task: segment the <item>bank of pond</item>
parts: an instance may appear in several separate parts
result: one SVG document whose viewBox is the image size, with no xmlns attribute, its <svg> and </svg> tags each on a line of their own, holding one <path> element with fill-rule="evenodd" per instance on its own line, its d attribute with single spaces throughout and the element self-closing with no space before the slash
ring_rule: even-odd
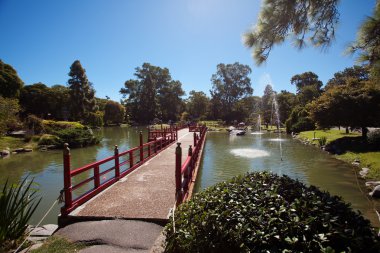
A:
<svg viewBox="0 0 380 253">
<path fill-rule="evenodd" d="M 342 196 L 344 200 L 352 204 L 353 208 L 362 212 L 364 216 L 370 220 L 373 226 L 380 227 L 379 221 L 374 209 L 380 202 L 367 197 L 367 192 L 363 181 L 358 180 L 354 167 L 310 146 L 307 146 L 287 135 L 282 135 L 281 140 L 275 133 L 261 133 L 249 132 L 244 136 L 232 136 L 223 131 L 208 133 L 199 173 L 196 184 L 196 191 L 200 191 L 217 183 L 248 172 L 269 171 L 279 175 L 286 175 L 308 185 L 315 185 L 324 191 L 328 191 L 332 194 Z M 36 224 L 42 216 L 56 199 L 63 186 L 63 171 L 62 150 L 48 150 L 43 152 L 33 152 L 10 156 L 9 158 L 0 160 L 0 171 L 1 175 L 0 184 L 4 183 L 7 177 L 12 182 L 16 182 L 30 175 L 39 186 L 39 194 L 43 198 L 36 212 L 30 220 L 30 224 Z M 126 150 L 139 145 L 139 134 L 140 130 L 146 138 L 148 131 L 146 127 L 108 127 L 94 130 L 93 135 L 101 137 L 99 144 L 71 150 L 71 156 L 72 168 L 76 168 L 88 163 L 114 155 L 114 145 L 118 145 L 120 151 Z M 56 223 L 60 207 L 56 205 L 53 210 L 44 221 L 43 224 Z M 283 148 L 280 155 L 280 144 Z"/>
</svg>

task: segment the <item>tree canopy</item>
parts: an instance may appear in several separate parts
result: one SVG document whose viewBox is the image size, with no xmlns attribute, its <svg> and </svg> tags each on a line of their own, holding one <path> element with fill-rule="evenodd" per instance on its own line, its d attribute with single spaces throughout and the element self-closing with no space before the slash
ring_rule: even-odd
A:
<svg viewBox="0 0 380 253">
<path fill-rule="evenodd" d="M 333 86 L 340 85 L 346 85 L 348 79 L 355 79 L 358 81 L 368 81 L 369 79 L 369 74 L 368 69 L 367 67 L 359 66 L 355 65 L 355 66 L 347 68 L 346 68 L 342 71 L 335 73 L 333 78 L 329 79 L 327 83 L 325 89 L 328 89 Z"/>
<path fill-rule="evenodd" d="M 264 0 L 262 6 L 256 26 L 244 35 L 244 43 L 247 47 L 252 48 L 252 54 L 255 61 L 259 65 L 266 61 L 272 48 L 277 44 L 281 44 L 289 37 L 294 38 L 294 45 L 298 48 L 302 48 L 306 45 L 308 40 L 313 46 L 320 47 L 324 47 L 329 46 L 334 39 L 336 26 L 339 20 L 339 14 L 337 8 L 339 0 L 314 1 L 316 0 Z"/>
<path fill-rule="evenodd" d="M 104 117 L 104 123 L 107 124 L 111 123 L 114 124 L 120 124 L 123 122 L 125 114 L 125 109 L 120 103 L 110 100 L 105 104 Z"/>
<path fill-rule="evenodd" d="M 23 82 L 19 77 L 15 69 L 10 65 L 5 63 L 0 59 L 0 96 L 2 96 L 6 98 L 11 98 L 18 97 L 20 93 L 20 91 L 23 86 Z"/>
<path fill-rule="evenodd" d="M 322 92 L 321 88 L 323 84 L 318 78 L 318 77 L 319 76 L 314 73 L 309 71 L 310 72 L 305 72 L 301 74 L 294 75 L 291 79 L 291 83 L 297 86 L 297 98 L 301 105 L 305 105 L 310 102 L 314 99 L 318 97 L 319 97 Z"/>
<path fill-rule="evenodd" d="M 210 100 L 206 95 L 204 92 L 200 91 L 198 92 L 193 90 L 188 94 L 190 95 L 186 102 L 188 114 L 189 113 L 193 119 L 198 119 L 207 115 Z"/>
<path fill-rule="evenodd" d="M 153 119 L 158 118 L 162 120 L 177 120 L 182 104 L 181 96 L 185 94 L 181 87 L 182 85 L 180 81 L 173 80 L 168 69 L 152 65 L 149 63 L 144 63 L 141 67 L 137 67 L 135 73 L 136 79 L 131 79 L 125 82 L 124 87 L 120 91 L 124 98 L 126 98 L 124 102 L 130 114 L 130 118 L 135 121 L 141 123 L 150 123 Z"/>
<path fill-rule="evenodd" d="M 251 72 L 250 66 L 237 63 L 231 64 L 217 64 L 217 72 L 213 74 L 211 80 L 213 85 L 210 91 L 212 99 L 211 102 L 214 103 L 214 107 L 217 105 L 222 113 L 221 118 L 228 121 L 232 120 L 232 116 L 235 103 L 242 98 L 252 95 L 253 91 L 250 78 L 248 76 Z"/>
<path fill-rule="evenodd" d="M 70 78 L 68 81 L 70 91 L 70 95 L 71 115 L 74 120 L 80 120 L 86 117 L 86 113 L 95 112 L 95 107 L 96 103 L 95 98 L 95 91 L 91 84 L 88 80 L 85 69 L 82 66 L 79 60 L 75 60 L 71 66 L 69 74 Z"/>
</svg>

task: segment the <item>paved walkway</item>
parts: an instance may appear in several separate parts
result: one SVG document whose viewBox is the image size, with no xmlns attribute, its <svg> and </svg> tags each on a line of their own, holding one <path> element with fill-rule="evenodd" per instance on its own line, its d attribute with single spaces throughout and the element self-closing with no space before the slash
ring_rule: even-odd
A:
<svg viewBox="0 0 380 253">
<path fill-rule="evenodd" d="M 72 212 L 70 215 L 86 217 L 107 217 L 128 219 L 167 220 L 170 210 L 175 205 L 175 154 L 176 142 L 172 145 L 144 164 L 136 170 L 88 202 Z M 193 134 L 187 129 L 183 129 L 178 132 L 178 140 L 181 144 L 182 150 L 182 163 L 186 159 L 189 145 L 193 145 Z"/>
</svg>

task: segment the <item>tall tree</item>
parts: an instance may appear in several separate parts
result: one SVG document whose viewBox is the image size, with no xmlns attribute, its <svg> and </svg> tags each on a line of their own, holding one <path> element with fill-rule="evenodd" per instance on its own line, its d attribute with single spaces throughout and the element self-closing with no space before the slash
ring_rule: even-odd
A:
<svg viewBox="0 0 380 253">
<path fill-rule="evenodd" d="M 191 116 L 193 118 L 198 119 L 203 117 L 206 116 L 208 109 L 210 101 L 210 100 L 206 95 L 204 92 L 200 91 L 198 92 L 193 90 L 188 94 L 190 95 L 188 99 L 187 100 L 187 110 Z"/>
<path fill-rule="evenodd" d="M 10 65 L 5 63 L 0 59 L 0 96 L 2 96 L 6 98 L 11 98 L 18 97 L 23 86 L 23 82 L 19 77 L 15 69 Z"/>
<path fill-rule="evenodd" d="M 4 98 L 0 96 L 0 137 L 7 132 L 8 129 L 13 125 L 17 125 L 18 119 L 19 105 L 17 99 L 5 98 Z"/>
<path fill-rule="evenodd" d="M 361 81 L 368 81 L 369 79 L 369 75 L 368 68 L 363 66 L 354 66 L 352 67 L 346 68 L 342 71 L 335 73 L 333 78 L 329 80 L 328 81 L 325 87 L 326 90 L 333 86 L 342 85 L 346 85 L 348 79 L 355 79 L 360 82 Z"/>
<path fill-rule="evenodd" d="M 50 112 L 50 106 L 49 101 L 51 101 L 49 98 L 49 88 L 45 84 L 41 83 L 37 83 L 32 85 L 27 85 L 22 89 L 20 97 L 20 105 L 22 106 L 24 115 L 33 114 L 41 118 L 46 118 Z"/>
<path fill-rule="evenodd" d="M 70 78 L 68 81 L 70 91 L 70 95 L 71 115 L 74 120 L 82 120 L 86 117 L 86 113 L 94 112 L 96 108 L 95 107 L 96 103 L 95 98 L 95 91 L 91 84 L 88 80 L 85 69 L 82 66 L 79 60 L 77 60 L 71 65 L 69 74 Z"/>
<path fill-rule="evenodd" d="M 304 72 L 304 73 L 296 75 L 291 78 L 291 83 L 297 86 L 297 96 L 299 101 L 301 105 L 305 105 L 310 102 L 314 99 L 320 96 L 322 92 L 321 88 L 323 84 L 318 78 L 318 77 L 319 76 L 312 72 Z"/>
<path fill-rule="evenodd" d="M 120 103 L 110 100 L 108 100 L 105 106 L 104 115 L 104 122 L 106 125 L 110 123 L 113 124 L 120 124 L 123 122 L 125 114 L 125 107 L 123 107 Z"/>
<path fill-rule="evenodd" d="M 296 106 L 297 102 L 296 95 L 292 93 L 285 90 L 282 90 L 281 92 L 277 94 L 277 100 L 279 109 L 280 119 L 283 124 L 289 117 L 291 113 L 293 108 Z"/>
<path fill-rule="evenodd" d="M 262 97 L 262 103 L 261 107 L 262 113 L 262 122 L 267 124 L 271 122 L 272 111 L 273 105 L 273 98 L 275 95 L 275 93 L 271 85 L 269 84 L 265 86 L 264 93 Z"/>
<path fill-rule="evenodd" d="M 168 69 L 152 65 L 148 63 L 144 63 L 141 67 L 137 67 L 135 73 L 136 79 L 131 79 L 125 82 L 124 87 L 119 91 L 125 99 L 124 103 L 128 109 L 131 119 L 140 123 L 150 123 L 153 119 L 158 118 L 165 120 L 176 120 L 179 115 L 182 102 L 181 96 L 185 95 L 180 82 L 173 80 Z"/>
<path fill-rule="evenodd" d="M 374 81 L 363 81 L 361 82 L 355 79 L 348 79 L 346 85 L 334 86 L 327 90 L 324 94 L 314 101 L 308 106 L 312 117 L 321 127 L 338 126 L 343 125 L 341 126 L 361 127 L 363 137 L 366 137 L 366 127 L 380 127 L 380 89 Z"/>
<path fill-rule="evenodd" d="M 233 120 L 233 109 L 236 102 L 245 97 L 252 95 L 253 91 L 251 84 L 250 78 L 248 76 L 251 72 L 250 66 L 237 63 L 231 64 L 217 64 L 217 72 L 213 74 L 211 80 L 213 84 L 212 89 L 210 91 L 213 101 L 217 102 L 221 104 L 220 110 L 223 112 L 222 119 L 229 121 Z"/>
<path fill-rule="evenodd" d="M 380 1 L 377 0 L 373 15 L 366 18 L 366 19 L 361 26 L 358 33 L 357 38 L 355 44 L 354 42 L 348 50 L 352 52 L 358 51 L 360 52 L 359 61 L 369 65 L 372 74 L 379 80 L 380 80 L 380 26 Z"/>
<path fill-rule="evenodd" d="M 289 37 L 294 38 L 294 45 L 298 48 L 302 48 L 306 45 L 306 41 L 310 41 L 313 46 L 320 47 L 324 47 L 329 46 L 334 39 L 335 31 L 339 18 L 337 7 L 339 0 L 333 0 L 320 1 L 310 0 L 264 0 L 259 16 L 257 24 L 253 29 L 244 35 L 244 42 L 247 47 L 252 48 L 252 55 L 258 65 L 266 61 L 270 52 L 274 45 L 283 43 Z"/>
</svg>

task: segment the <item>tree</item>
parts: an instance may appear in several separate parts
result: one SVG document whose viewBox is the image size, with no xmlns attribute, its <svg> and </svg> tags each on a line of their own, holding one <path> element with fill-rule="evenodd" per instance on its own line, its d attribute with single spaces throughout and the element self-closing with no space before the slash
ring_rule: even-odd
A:
<svg viewBox="0 0 380 253">
<path fill-rule="evenodd" d="M 376 127 L 380 126 L 380 89 L 374 81 L 365 81 L 361 82 L 355 79 L 348 79 L 346 85 L 333 86 L 317 99 L 310 104 L 309 108 L 311 116 L 317 123 L 320 127 L 338 126 L 343 125 L 341 126 L 362 127 L 362 135 L 365 139 L 367 132 L 366 127 Z"/>
<path fill-rule="evenodd" d="M 113 124 L 118 124 L 118 125 L 122 123 L 124 119 L 125 115 L 125 107 L 120 104 L 120 103 L 110 100 L 108 100 L 105 106 L 104 115 L 104 122 L 106 125 L 110 123 Z"/>
<path fill-rule="evenodd" d="M 297 96 L 299 101 L 301 105 L 305 105 L 314 99 L 318 97 L 319 97 L 322 92 L 321 88 L 323 84 L 318 78 L 318 77 L 319 76 L 314 73 L 309 71 L 310 72 L 305 72 L 301 74 L 296 75 L 291 78 L 291 83 L 295 85 L 296 85 L 297 91 Z"/>
<path fill-rule="evenodd" d="M 70 93 L 71 92 L 69 88 L 62 85 L 56 84 L 58 85 L 53 85 L 49 90 L 48 92 L 49 96 L 48 98 L 49 102 L 49 111 L 51 118 L 59 120 L 67 120 L 69 116 Z"/>
<path fill-rule="evenodd" d="M 5 98 L 4 98 L 0 96 L 0 136 L 1 136 L 6 133 L 8 129 L 10 126 L 15 124 L 18 120 L 17 114 L 18 114 L 20 108 L 17 99 Z"/>
<path fill-rule="evenodd" d="M 190 94 L 189 98 L 187 100 L 187 110 L 193 119 L 198 119 L 206 116 L 208 109 L 210 101 L 210 100 L 206 95 L 204 92 L 200 91 L 198 92 L 193 90 L 188 94 Z"/>
<path fill-rule="evenodd" d="M 269 84 L 265 86 L 264 93 L 262 97 L 262 103 L 261 107 L 262 115 L 262 122 L 267 124 L 271 122 L 271 118 L 273 105 L 273 97 L 275 94 L 275 93 L 271 85 Z"/>
<path fill-rule="evenodd" d="M 292 93 L 285 90 L 282 90 L 281 92 L 277 94 L 277 101 L 279 109 L 280 119 L 283 123 L 288 119 L 292 110 L 296 105 L 297 104 L 297 100 L 296 95 Z"/>
<path fill-rule="evenodd" d="M 19 77 L 16 71 L 12 66 L 5 63 L 0 59 L 0 96 L 2 96 L 6 98 L 14 98 L 19 96 L 21 88 L 23 87 L 23 82 Z"/>
<path fill-rule="evenodd" d="M 349 47 L 349 51 L 354 52 L 360 52 L 359 61 L 369 65 L 372 74 L 379 79 L 380 77 L 380 23 L 380 1 L 377 1 L 374 11 L 373 15 L 366 18 L 359 30 L 356 41 Z"/>
<path fill-rule="evenodd" d="M 23 114 L 25 115 L 32 114 L 37 116 L 41 118 L 46 118 L 50 110 L 49 99 L 49 88 L 45 84 L 41 83 L 36 83 L 32 85 L 26 85 L 21 91 L 20 99 L 20 103 L 23 109 Z"/>
<path fill-rule="evenodd" d="M 224 113 L 221 115 L 222 119 L 229 121 L 233 120 L 233 109 L 236 102 L 242 98 L 252 95 L 253 91 L 250 80 L 248 76 L 251 72 L 250 66 L 237 63 L 231 64 L 217 64 L 217 72 L 213 74 L 211 80 L 213 84 L 212 90 L 210 90 L 211 95 L 213 99 L 212 102 L 217 102 L 221 104 L 221 108 L 218 109 Z"/>
<path fill-rule="evenodd" d="M 333 78 L 328 81 L 325 88 L 326 90 L 333 86 L 340 85 L 346 85 L 348 79 L 355 79 L 358 81 L 368 81 L 369 79 L 369 74 L 368 69 L 367 67 L 359 66 L 355 65 L 355 66 L 347 68 L 340 72 L 335 73 Z"/>
<path fill-rule="evenodd" d="M 95 107 L 96 103 L 95 98 L 95 91 L 91 84 L 88 80 L 85 69 L 82 66 L 79 60 L 77 60 L 70 66 L 70 71 L 68 75 L 71 77 L 68 82 L 70 93 L 71 117 L 75 120 L 80 120 L 86 117 L 86 113 L 95 112 Z"/>
<path fill-rule="evenodd" d="M 120 91 L 124 98 L 126 98 L 124 102 L 130 113 L 130 117 L 135 121 L 146 124 L 151 122 L 154 118 L 158 118 L 162 120 L 176 120 L 179 114 L 182 103 L 181 95 L 182 97 L 184 93 L 181 87 L 182 84 L 178 81 L 173 80 L 168 69 L 155 66 L 148 63 L 144 63 L 141 68 L 137 66 L 135 74 L 137 79 L 131 79 L 125 82 L 124 87 Z"/>
<path fill-rule="evenodd" d="M 338 0 L 317 1 L 313 0 L 285 0 L 281 1 L 273 0 L 264 0 L 259 16 L 257 24 L 253 29 L 244 35 L 244 43 L 247 47 L 252 48 L 252 55 L 258 65 L 266 61 L 270 52 L 274 45 L 283 43 L 289 37 L 293 37 L 295 46 L 300 49 L 306 46 L 306 39 L 314 46 L 323 48 L 329 46 L 334 39 L 335 31 L 339 18 L 339 14 L 337 8 Z"/>
</svg>

